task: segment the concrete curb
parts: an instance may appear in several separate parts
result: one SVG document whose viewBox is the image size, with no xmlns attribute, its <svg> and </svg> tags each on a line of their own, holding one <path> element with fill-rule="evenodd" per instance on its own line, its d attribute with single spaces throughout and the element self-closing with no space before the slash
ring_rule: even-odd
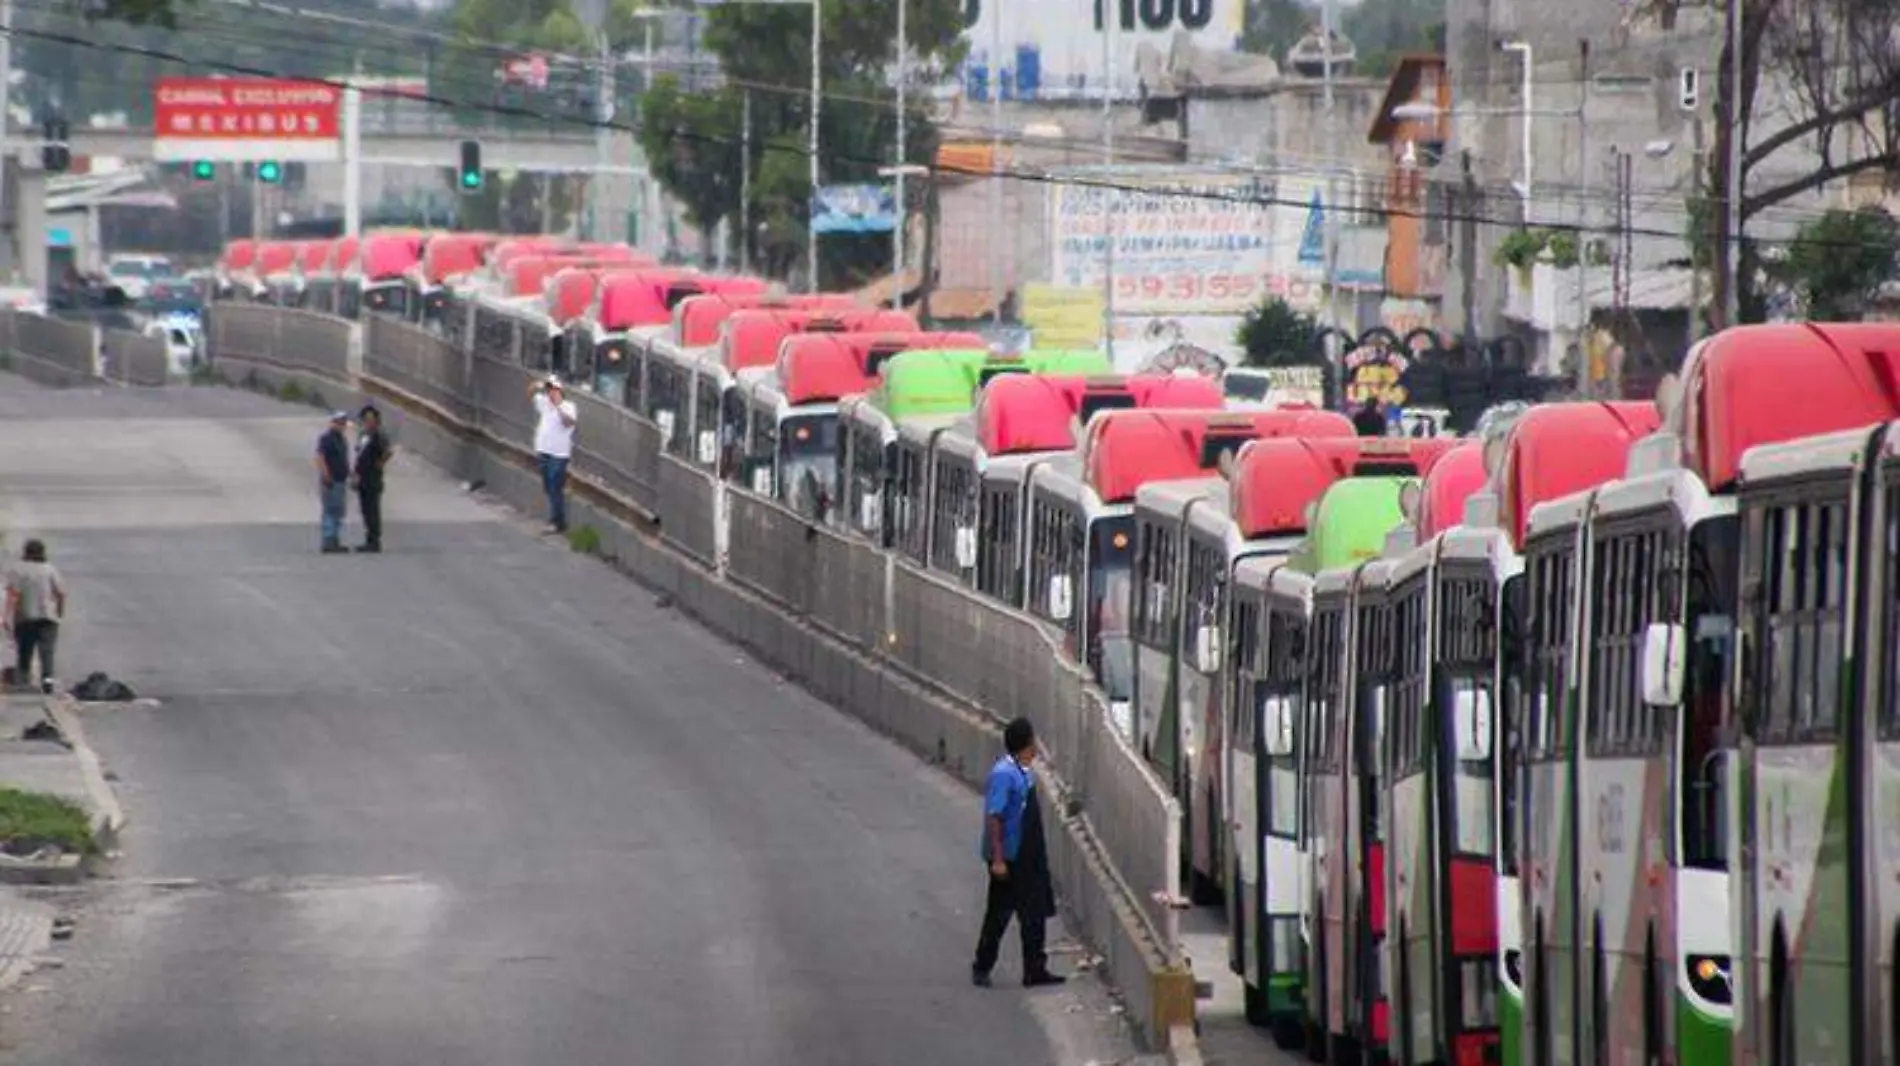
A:
<svg viewBox="0 0 1900 1066">
<path fill-rule="evenodd" d="M 1168 1035 L 1168 1062 L 1173 1066 L 1203 1066 L 1203 1060 L 1193 1026 L 1189 1025 L 1177 1025 L 1170 1028 Z"/>
<path fill-rule="evenodd" d="M 95 809 L 93 829 L 99 848 L 103 851 L 112 849 L 126 821 L 124 813 L 110 784 L 106 779 L 102 764 L 95 749 L 88 742 L 78 713 L 79 703 L 70 696 L 57 696 L 47 702 L 47 711 L 62 735 L 69 741 L 79 762 L 88 793 Z"/>
</svg>

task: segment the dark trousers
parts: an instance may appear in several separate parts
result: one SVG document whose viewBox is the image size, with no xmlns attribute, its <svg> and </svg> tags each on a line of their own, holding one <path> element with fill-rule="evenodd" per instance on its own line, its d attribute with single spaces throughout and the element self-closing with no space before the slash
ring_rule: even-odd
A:
<svg viewBox="0 0 1900 1066">
<path fill-rule="evenodd" d="M 973 967 L 976 972 L 988 974 L 997 963 L 1002 939 L 1012 918 L 1019 923 L 1024 976 L 1031 976 L 1046 972 L 1045 932 L 1046 918 L 1033 902 L 1034 894 L 1018 892 L 1016 885 L 1018 870 L 1012 865 L 1010 878 L 990 876 L 984 915 Z"/>
<path fill-rule="evenodd" d="M 15 634 L 17 654 L 16 673 L 18 683 L 25 685 L 31 682 L 31 666 L 36 650 L 38 655 L 42 679 L 55 677 L 55 657 L 59 627 L 56 621 L 40 619 L 15 621 Z"/>
<path fill-rule="evenodd" d="M 358 489 L 359 508 L 365 531 L 365 545 L 379 547 L 381 543 L 382 523 L 381 503 L 383 492 L 382 485 L 359 484 Z"/>
</svg>

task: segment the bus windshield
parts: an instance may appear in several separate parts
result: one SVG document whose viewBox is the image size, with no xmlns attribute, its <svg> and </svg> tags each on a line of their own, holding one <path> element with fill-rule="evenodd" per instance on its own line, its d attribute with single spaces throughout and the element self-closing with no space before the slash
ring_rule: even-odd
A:
<svg viewBox="0 0 1900 1066">
<path fill-rule="evenodd" d="M 1132 688 L 1132 651 L 1129 612 L 1132 598 L 1133 518 L 1127 514 L 1097 519 L 1089 530 L 1087 587 L 1090 600 L 1088 615 L 1090 619 L 1088 662 L 1098 678 L 1107 686 L 1111 669 L 1106 660 L 1111 654 L 1117 658 L 1123 675 L 1124 691 L 1110 693 L 1114 699 L 1127 699 Z"/>
<path fill-rule="evenodd" d="M 1719 871 L 1726 868 L 1727 809 L 1723 753 L 1732 740 L 1724 736 L 1724 725 L 1729 716 L 1724 682 L 1729 670 L 1735 626 L 1740 520 L 1731 514 L 1701 523 L 1691 532 L 1688 592 L 1687 656 L 1683 697 L 1683 757 L 1680 767 L 1681 866 Z"/>
<path fill-rule="evenodd" d="M 836 413 L 790 415 L 781 421 L 779 439 L 782 490 L 795 509 L 806 514 L 816 514 L 821 502 L 835 499 L 836 459 L 838 451 L 838 421 Z"/>
<path fill-rule="evenodd" d="M 1527 660 L 1523 643 L 1527 635 L 1524 613 L 1525 579 L 1522 574 L 1512 574 L 1504 583 L 1501 596 L 1502 606 L 1498 640 L 1502 714 L 1496 721 L 1502 752 L 1493 760 L 1499 780 L 1497 792 L 1502 808 L 1498 818 L 1499 834 L 1497 853 L 1504 875 L 1517 876 L 1517 845 L 1519 825 L 1517 818 L 1517 783 L 1520 753 L 1524 732 L 1525 696 L 1529 690 L 1523 674 Z"/>
</svg>

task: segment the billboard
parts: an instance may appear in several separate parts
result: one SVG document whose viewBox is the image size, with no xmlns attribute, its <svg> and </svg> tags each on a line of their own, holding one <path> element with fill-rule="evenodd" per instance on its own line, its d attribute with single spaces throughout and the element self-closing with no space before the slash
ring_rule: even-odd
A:
<svg viewBox="0 0 1900 1066">
<path fill-rule="evenodd" d="M 161 77 L 155 87 L 154 159 L 163 162 L 204 160 L 223 161 L 285 161 L 324 162 L 339 160 L 342 90 L 322 82 L 259 78 Z"/>
<path fill-rule="evenodd" d="M 1101 288 L 1108 265 L 1105 249 L 1113 232 L 1114 310 L 1118 316 L 1242 315 L 1272 294 L 1305 311 L 1317 308 L 1323 296 L 1325 210 L 1322 181 L 1307 175 L 1241 175 L 1174 168 L 1080 172 L 1058 180 L 1051 190 L 1052 283 L 1064 287 Z"/>
<path fill-rule="evenodd" d="M 896 224 L 896 202 L 891 186 L 859 184 L 823 186 L 819 189 L 815 201 L 811 226 L 813 232 L 821 235 L 885 233 L 893 232 Z"/>
<path fill-rule="evenodd" d="M 971 99 L 988 100 L 991 81 L 1000 81 L 1005 99 L 1044 99 L 1101 98 L 1103 83 L 1103 47 L 1108 34 L 1104 14 L 1115 19 L 1110 62 L 1116 94 L 1129 97 L 1136 93 L 1135 56 L 1140 45 L 1148 44 L 1166 54 L 1177 34 L 1185 34 L 1195 47 L 1219 53 L 1236 51 L 1243 29 L 1244 0 L 962 0 L 968 56 L 961 74 L 966 93 Z M 1001 79 L 991 78 L 991 52 L 1000 53 Z"/>
<path fill-rule="evenodd" d="M 1021 287 L 1021 317 L 1033 333 L 1037 346 L 1046 348 L 1079 349 L 1099 347 L 1102 342 L 1105 297 L 1101 289 L 1066 289 L 1040 283 L 1028 283 Z"/>
</svg>

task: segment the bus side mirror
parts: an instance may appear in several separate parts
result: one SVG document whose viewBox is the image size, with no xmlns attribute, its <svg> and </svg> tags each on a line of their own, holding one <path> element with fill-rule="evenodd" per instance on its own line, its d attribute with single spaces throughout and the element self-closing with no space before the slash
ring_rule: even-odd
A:
<svg viewBox="0 0 1900 1066">
<path fill-rule="evenodd" d="M 977 530 L 972 526 L 959 525 L 955 531 L 955 555 L 958 568 L 962 570 L 972 570 L 977 566 L 978 546 Z"/>
<path fill-rule="evenodd" d="M 1073 613 L 1073 594 L 1071 580 L 1067 574 L 1060 574 L 1050 578 L 1048 592 L 1048 616 L 1056 621 L 1067 622 Z"/>
<path fill-rule="evenodd" d="M 771 497 L 773 493 L 773 473 L 769 466 L 761 465 L 752 472 L 752 491 L 763 497 Z"/>
<path fill-rule="evenodd" d="M 1211 624 L 1199 626 L 1196 631 L 1195 650 L 1196 669 L 1203 674 L 1217 673 L 1221 666 L 1220 628 Z"/>
<path fill-rule="evenodd" d="M 1294 713 L 1291 700 L 1285 697 L 1267 697 L 1262 700 L 1261 736 L 1265 754 L 1271 757 L 1283 757 L 1293 754 Z"/>
<path fill-rule="evenodd" d="M 1684 653 L 1685 635 L 1682 626 L 1664 623 L 1652 623 L 1645 631 L 1643 647 L 1642 676 L 1644 701 L 1651 706 L 1672 707 L 1681 703 L 1684 680 Z"/>
<path fill-rule="evenodd" d="M 705 466 L 712 466 L 718 459 L 718 437 L 715 431 L 708 430 L 701 432 L 698 436 L 698 462 Z"/>
<path fill-rule="evenodd" d="M 874 491 L 863 493 L 858 518 L 859 530 L 868 534 L 879 530 L 881 515 L 881 493 Z"/>
<path fill-rule="evenodd" d="M 1490 758 L 1492 750 L 1492 698 L 1488 691 L 1474 684 L 1456 688 L 1454 698 L 1454 722 L 1457 756 L 1460 761 L 1481 761 Z"/>
<path fill-rule="evenodd" d="M 674 439 L 675 417 L 673 410 L 662 409 L 655 412 L 654 421 L 659 431 L 664 445 L 671 445 Z"/>
</svg>

